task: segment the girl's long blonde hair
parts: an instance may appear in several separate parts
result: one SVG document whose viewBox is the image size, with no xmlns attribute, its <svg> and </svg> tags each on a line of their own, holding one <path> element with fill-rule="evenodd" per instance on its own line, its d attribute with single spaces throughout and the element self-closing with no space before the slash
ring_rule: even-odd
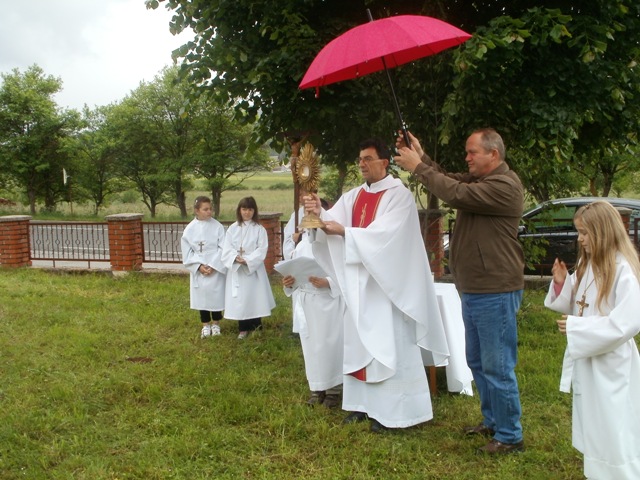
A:
<svg viewBox="0 0 640 480">
<path fill-rule="evenodd" d="M 574 287 L 574 295 L 586 271 L 589 264 L 591 264 L 597 289 L 598 289 L 596 304 L 599 309 L 603 303 L 610 295 L 615 278 L 616 268 L 616 256 L 618 252 L 624 256 L 631 266 L 636 277 L 640 282 L 640 263 L 637 250 L 631 240 L 618 211 L 609 203 L 605 201 L 597 201 L 579 208 L 574 215 L 574 220 L 580 219 L 588 235 L 590 247 L 590 253 L 586 252 L 580 243 L 576 272 L 577 281 Z"/>
</svg>

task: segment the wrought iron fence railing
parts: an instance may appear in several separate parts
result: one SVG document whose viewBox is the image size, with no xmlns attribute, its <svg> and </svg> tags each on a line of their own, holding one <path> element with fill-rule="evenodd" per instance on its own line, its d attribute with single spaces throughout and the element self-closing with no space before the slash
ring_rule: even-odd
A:
<svg viewBox="0 0 640 480">
<path fill-rule="evenodd" d="M 52 261 L 55 268 L 55 261 L 85 261 L 89 263 L 96 261 L 108 262 L 110 258 L 108 230 L 108 224 L 104 222 L 75 222 L 31 221 L 29 227 L 31 259 Z M 184 229 L 189 222 L 141 222 L 141 237 L 143 244 L 143 262 L 148 263 L 169 263 L 178 264 L 182 262 L 181 248 L 180 243 Z M 226 229 L 233 222 L 222 222 Z M 284 227 L 285 222 L 281 222 L 281 232 Z"/>
<path fill-rule="evenodd" d="M 32 221 L 29 226 L 31 260 L 52 260 L 55 267 L 55 261 L 108 261 L 110 257 L 109 250 L 107 222 L 64 222 Z"/>
</svg>

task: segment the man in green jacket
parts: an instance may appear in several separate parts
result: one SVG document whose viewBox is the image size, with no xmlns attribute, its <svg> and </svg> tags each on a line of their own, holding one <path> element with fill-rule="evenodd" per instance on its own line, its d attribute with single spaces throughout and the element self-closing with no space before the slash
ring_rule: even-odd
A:
<svg viewBox="0 0 640 480">
<path fill-rule="evenodd" d="M 407 148 L 402 136 L 398 136 L 399 155 L 394 158 L 399 166 L 412 173 L 435 196 L 457 210 L 455 228 L 450 239 L 449 265 L 461 297 L 465 334 L 467 363 L 472 371 L 480 398 L 483 421 L 478 425 L 465 428 L 465 434 L 491 436 L 491 441 L 479 450 L 491 454 L 508 453 L 524 450 L 521 422 L 521 408 L 517 380 L 514 372 L 517 361 L 517 330 L 516 315 L 521 303 L 524 285 L 524 255 L 517 235 L 524 204 L 523 187 L 517 175 L 506 165 L 504 144 L 499 134 L 493 129 L 481 129 L 473 132 L 466 141 L 466 160 L 469 173 L 448 173 L 426 155 L 415 136 L 408 134 L 413 148 Z"/>
</svg>

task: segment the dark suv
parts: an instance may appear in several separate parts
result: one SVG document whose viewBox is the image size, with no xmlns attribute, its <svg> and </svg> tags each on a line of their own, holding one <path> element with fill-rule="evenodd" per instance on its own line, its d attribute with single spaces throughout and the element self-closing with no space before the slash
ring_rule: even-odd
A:
<svg viewBox="0 0 640 480">
<path fill-rule="evenodd" d="M 630 235 L 638 246 L 637 225 L 640 220 L 640 200 L 624 198 L 602 197 L 575 197 L 546 201 L 527 211 L 523 215 L 523 223 L 520 229 L 519 237 L 525 246 L 525 251 L 531 253 L 535 257 L 535 250 L 539 251 L 537 257 L 525 269 L 525 273 L 549 275 L 555 258 L 559 258 L 566 262 L 569 267 L 574 265 L 577 257 L 577 232 L 573 224 L 573 217 L 577 209 L 582 206 L 598 200 L 606 200 L 616 207 L 624 207 L 631 210 Z"/>
</svg>

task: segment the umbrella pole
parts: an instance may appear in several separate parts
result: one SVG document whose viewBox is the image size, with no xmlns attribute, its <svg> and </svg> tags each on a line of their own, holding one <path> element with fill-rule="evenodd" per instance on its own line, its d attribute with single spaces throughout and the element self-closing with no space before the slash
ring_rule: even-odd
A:
<svg viewBox="0 0 640 480">
<path fill-rule="evenodd" d="M 401 126 L 402 133 L 407 147 L 412 148 L 408 135 L 408 132 L 402 116 L 398 101 L 393 84 L 390 73 L 387 67 L 384 57 L 380 57 L 386 74 L 391 91 L 394 103 L 395 111 L 398 120 Z M 373 22 L 373 18 L 369 8 L 367 9 L 367 13 L 370 21 Z"/>
</svg>

